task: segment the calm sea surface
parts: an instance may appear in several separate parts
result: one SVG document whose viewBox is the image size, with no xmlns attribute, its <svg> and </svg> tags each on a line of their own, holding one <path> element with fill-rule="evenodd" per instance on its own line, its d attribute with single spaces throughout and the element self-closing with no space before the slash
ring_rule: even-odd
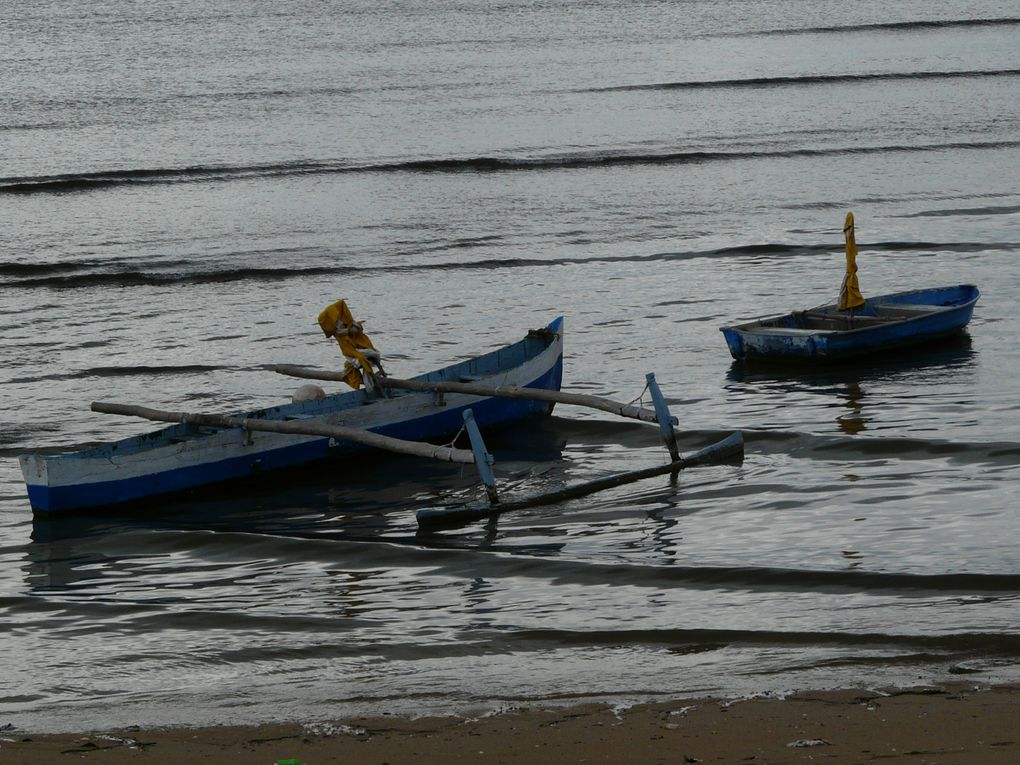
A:
<svg viewBox="0 0 1020 765">
<path fill-rule="evenodd" d="M 684 2 L 419 0 L 323 2 L 43 0 L 9 5 L 0 21 L 0 720 L 30 730 L 326 718 L 365 712 L 438 713 L 593 699 L 620 703 L 677 695 L 761 693 L 830 686 L 1020 681 L 1020 350 L 1020 11 L 1012 2 Z M 30 450 L 59 451 L 144 431 L 145 423 L 90 413 L 90 401 L 109 400 L 191 411 L 233 411 L 285 401 L 298 383 L 264 370 L 271 362 L 337 366 L 341 357 L 314 324 L 318 311 L 344 296 L 401 377 L 502 345 L 562 314 L 567 318 L 565 388 L 633 400 L 653 370 L 680 421 L 688 451 L 739 428 L 748 442 L 744 462 L 661 478 L 435 535 L 417 536 L 414 511 L 477 497 L 472 471 L 408 459 L 332 464 L 298 483 L 161 506 L 141 519 L 107 516 L 34 521 L 15 457 Z M 972 282 L 984 292 L 967 335 L 936 350 L 829 371 L 758 371 L 731 364 L 719 324 L 833 300 L 843 273 L 841 222 L 855 212 L 863 293 Z M 655 428 L 560 406 L 549 421 L 508 431 L 494 441 L 499 479 L 531 492 L 666 461 Z"/>
</svg>

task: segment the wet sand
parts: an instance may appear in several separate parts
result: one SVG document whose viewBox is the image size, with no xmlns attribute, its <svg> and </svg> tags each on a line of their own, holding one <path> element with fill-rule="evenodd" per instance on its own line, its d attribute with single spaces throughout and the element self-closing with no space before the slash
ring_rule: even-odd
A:
<svg viewBox="0 0 1020 765">
<path fill-rule="evenodd" d="M 635 763 L 674 765 L 689 763 L 909 763 L 916 765 L 991 765 L 1020 763 L 1020 687 L 957 686 L 880 691 L 838 691 L 805 693 L 785 698 L 675 700 L 618 709 L 595 705 L 536 710 L 514 710 L 473 720 L 454 718 L 362 718 L 326 723 L 150 730 L 133 729 L 87 734 L 38 735 L 10 729 L 0 732 L 0 763 L 28 765 L 81 762 L 106 763 L 271 765 L 292 759 L 305 765 L 426 765 L 455 762 L 504 763 Z"/>
</svg>

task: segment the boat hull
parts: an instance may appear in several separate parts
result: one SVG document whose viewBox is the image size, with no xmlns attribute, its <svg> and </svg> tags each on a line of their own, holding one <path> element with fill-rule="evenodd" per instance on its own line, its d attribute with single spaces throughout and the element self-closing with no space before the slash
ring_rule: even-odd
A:
<svg viewBox="0 0 1020 765">
<path fill-rule="evenodd" d="M 972 285 L 953 286 L 896 293 L 870 298 L 864 308 L 852 314 L 838 311 L 834 304 L 721 328 L 732 356 L 739 360 L 805 361 L 834 361 L 885 352 L 911 346 L 934 342 L 960 331 L 969 323 L 980 292 Z"/>
<path fill-rule="evenodd" d="M 189 425 L 176 425 L 148 434 L 65 455 L 23 455 L 20 460 L 33 512 L 49 514 L 138 502 L 320 462 L 325 462 L 367 451 L 363 445 L 329 438 L 229 429 L 204 429 Z M 470 407 L 480 428 L 501 426 L 534 414 L 548 413 L 553 407 L 547 402 L 454 394 L 395 392 L 388 399 L 371 399 L 362 389 L 311 401 L 245 413 L 244 417 L 322 422 L 362 429 L 410 441 L 439 441 L 455 435 L 463 424 L 463 412 Z M 497 385 L 559 390 L 562 382 L 562 345 L 563 323 L 560 317 L 540 333 L 533 333 L 520 342 L 414 379 L 429 381 L 469 380 Z"/>
</svg>

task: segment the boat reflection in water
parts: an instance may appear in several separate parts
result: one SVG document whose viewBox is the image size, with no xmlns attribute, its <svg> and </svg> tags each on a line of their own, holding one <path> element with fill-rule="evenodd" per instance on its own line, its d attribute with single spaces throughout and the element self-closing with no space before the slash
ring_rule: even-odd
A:
<svg viewBox="0 0 1020 765">
<path fill-rule="evenodd" d="M 810 366 L 770 365 L 749 366 L 741 361 L 733 361 L 726 375 L 735 402 L 750 407 L 748 396 L 767 395 L 770 402 L 782 400 L 785 407 L 807 409 L 819 397 L 831 399 L 829 406 L 839 411 L 833 418 L 840 432 L 852 436 L 870 430 L 883 409 L 895 401 L 909 402 L 915 390 L 930 391 L 934 385 L 944 387 L 957 383 L 963 384 L 976 369 L 977 355 L 970 336 L 965 332 L 943 340 L 935 346 L 906 348 L 889 353 Z"/>
<path fill-rule="evenodd" d="M 859 383 L 853 382 L 846 385 L 846 398 L 845 405 L 850 411 L 837 417 L 836 420 L 841 430 L 848 435 L 856 435 L 867 429 L 866 420 L 863 414 L 864 405 L 863 400 L 865 394 Z"/>
<path fill-rule="evenodd" d="M 33 515 L 31 543 L 25 546 L 25 580 L 31 590 L 73 590 L 102 572 L 103 577 L 128 576 L 133 562 L 150 555 L 185 554 L 214 539 L 230 536 L 248 547 L 345 542 L 365 544 L 383 543 L 421 547 L 463 547 L 498 550 L 494 532 L 453 537 L 420 535 L 414 512 L 423 507 L 473 502 L 484 496 L 473 469 L 411 457 L 367 454 L 342 464 L 296 469 L 282 477 L 271 476 L 228 486 L 210 493 L 206 488 L 197 498 L 178 496 L 155 502 L 63 515 Z M 539 474 L 545 486 L 567 480 L 562 451 L 573 434 L 562 418 L 539 416 L 492 432 L 488 441 L 500 478 L 528 482 L 528 477 Z"/>
</svg>

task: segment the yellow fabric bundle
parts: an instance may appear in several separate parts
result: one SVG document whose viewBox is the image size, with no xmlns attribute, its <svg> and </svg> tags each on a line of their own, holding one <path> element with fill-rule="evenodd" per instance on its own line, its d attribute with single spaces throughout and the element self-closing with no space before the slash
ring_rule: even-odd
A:
<svg viewBox="0 0 1020 765">
<path fill-rule="evenodd" d="M 358 362 L 364 370 L 371 372 L 371 363 L 358 349 L 367 349 L 376 350 L 370 339 L 363 331 L 362 324 L 355 321 L 352 314 L 344 300 L 339 300 L 322 311 L 318 317 L 318 323 L 327 337 L 331 336 L 336 339 L 344 356 Z M 363 381 L 362 372 L 349 360 L 345 365 L 345 382 L 354 389 L 359 388 Z"/>
<path fill-rule="evenodd" d="M 844 228 L 846 255 L 846 271 L 839 297 L 838 310 L 844 310 L 856 308 L 864 305 L 865 301 L 859 286 L 856 261 L 857 249 L 855 239 L 853 213 L 849 212 L 846 217 Z"/>
</svg>

